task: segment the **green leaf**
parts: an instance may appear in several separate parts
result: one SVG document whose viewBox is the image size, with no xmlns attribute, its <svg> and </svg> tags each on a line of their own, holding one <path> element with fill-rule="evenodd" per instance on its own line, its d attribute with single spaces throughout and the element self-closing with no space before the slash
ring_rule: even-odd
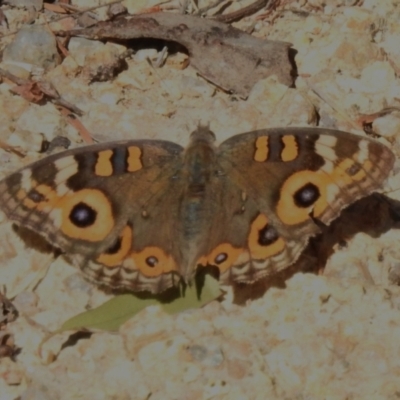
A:
<svg viewBox="0 0 400 400">
<path fill-rule="evenodd" d="M 57 332 L 58 333 L 67 330 L 97 329 L 109 331 L 117 331 L 121 325 L 145 308 L 151 305 L 160 305 L 164 311 L 170 314 L 178 313 L 190 309 L 199 308 L 221 296 L 222 292 L 219 288 L 219 284 L 217 280 L 208 275 L 206 275 L 200 298 L 194 284 L 186 289 L 184 295 L 169 303 L 162 303 L 155 298 L 150 298 L 144 299 L 132 294 L 126 294 L 118 295 L 95 309 L 79 314 L 66 321 Z"/>
</svg>

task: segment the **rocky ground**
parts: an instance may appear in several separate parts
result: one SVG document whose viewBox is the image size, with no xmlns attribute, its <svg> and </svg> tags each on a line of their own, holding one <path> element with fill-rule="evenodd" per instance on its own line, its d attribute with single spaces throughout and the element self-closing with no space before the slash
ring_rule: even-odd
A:
<svg viewBox="0 0 400 400">
<path fill-rule="evenodd" d="M 362 232 L 335 246 L 323 272 L 318 275 L 297 273 L 287 281 L 287 288 L 271 288 L 261 297 L 241 305 L 233 304 L 230 295 L 222 302 L 215 301 L 202 308 L 170 316 L 155 306 L 146 309 L 124 324 L 117 333 L 97 332 L 74 341 L 70 331 L 56 336 L 39 346 L 49 332 L 55 330 L 68 318 L 102 303 L 111 297 L 84 280 L 78 270 L 64 261 L 25 247 L 12 230 L 10 223 L 4 217 L 0 227 L 0 281 L 19 312 L 18 319 L 3 326 L 2 344 L 19 349 L 15 357 L 0 357 L 0 399 L 172 399 L 321 399 L 332 400 L 357 399 L 400 399 L 400 290 L 399 285 L 400 252 L 398 231 L 392 226 L 372 236 Z M 240 132 L 277 126 L 319 126 L 335 128 L 364 135 L 359 118 L 389 109 L 368 119 L 368 126 L 378 140 L 390 146 L 397 156 L 400 152 L 400 82 L 398 78 L 400 67 L 400 3 L 393 0 L 345 0 L 281 1 L 268 13 L 265 8 L 232 24 L 258 37 L 290 42 L 295 50 L 296 77 L 294 87 L 289 88 L 273 76 L 259 81 L 246 99 L 228 94 L 202 78 L 187 63 L 187 55 L 179 52 L 169 55 L 162 68 L 155 65 L 161 49 L 141 46 L 127 61 L 127 67 L 115 76 L 99 81 L 99 71 L 105 63 L 115 65 L 129 45 L 71 38 L 63 57 L 50 30 L 66 30 L 106 19 L 108 7 L 96 8 L 78 19 L 68 14 L 58 14 L 57 4 L 38 1 L 11 0 L 1 6 L 5 17 L 0 28 L 3 57 L 0 67 L 23 80 L 34 79 L 50 83 L 64 99 L 83 111 L 79 124 L 58 110 L 52 101 L 34 104 L 36 92 L 27 86 L 22 94 L 9 91 L 16 85 L 5 77 L 0 85 L 0 164 L 2 177 L 46 155 L 41 152 L 43 145 L 60 135 L 69 139 L 71 148 L 83 145 L 82 125 L 96 142 L 139 138 L 166 139 L 185 145 L 192 130 L 200 123 L 208 123 L 220 141 Z M 382 192 L 398 200 L 400 183 L 398 162 Z M 156 6 L 156 2 L 128 0 L 124 5 L 133 13 Z M 106 4 L 101 0 L 75 0 L 70 3 L 80 9 Z M 172 0 L 158 5 L 169 12 L 181 12 L 182 4 Z M 252 1 L 234 1 L 223 13 L 229 13 L 248 5 Z M 187 11 L 195 13 L 195 3 L 187 2 Z M 209 15 L 219 9 L 221 5 L 210 10 Z M 200 9 L 208 4 L 199 1 Z M 346 229 L 346 217 L 341 224 Z"/>
</svg>

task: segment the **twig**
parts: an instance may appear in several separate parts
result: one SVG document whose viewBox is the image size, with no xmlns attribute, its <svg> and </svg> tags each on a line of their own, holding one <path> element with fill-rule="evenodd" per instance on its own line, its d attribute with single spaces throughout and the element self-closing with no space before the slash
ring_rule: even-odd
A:
<svg viewBox="0 0 400 400">
<path fill-rule="evenodd" d="M 200 9 L 198 9 L 198 11 L 193 14 L 195 15 L 202 15 L 204 14 L 211 9 L 216 7 L 222 3 L 226 1 L 227 0 L 216 0 L 215 2 L 211 4 Z"/>
<path fill-rule="evenodd" d="M 255 2 L 241 9 L 231 13 L 223 15 L 221 15 L 211 18 L 221 22 L 228 23 L 234 22 L 239 20 L 245 17 L 253 14 L 260 10 L 265 6 L 266 6 L 269 0 L 256 0 Z"/>
<path fill-rule="evenodd" d="M 28 80 L 21 78 L 18 77 L 1 68 L 0 69 L 0 76 L 2 76 L 6 78 L 14 83 L 18 85 L 23 85 L 29 82 Z"/>
<path fill-rule="evenodd" d="M 71 5 L 66 3 L 62 3 L 58 1 L 55 1 L 53 4 L 57 5 L 67 10 L 67 11 L 75 13 L 80 11 L 78 7 L 74 5 Z"/>
<path fill-rule="evenodd" d="M 386 107 L 380 111 L 370 114 L 360 114 L 357 120 L 358 123 L 363 126 L 366 124 L 369 124 L 375 121 L 377 118 L 385 116 L 392 113 L 393 112 L 400 111 L 400 108 L 396 107 Z"/>
<path fill-rule="evenodd" d="M 70 112 L 70 110 L 61 105 L 60 105 L 56 107 L 62 115 L 66 118 L 67 122 L 75 128 L 80 134 L 82 138 L 86 144 L 90 144 L 94 143 L 90 133 L 82 123 L 75 115 Z"/>
<path fill-rule="evenodd" d="M 91 7 L 85 9 L 81 11 L 76 12 L 66 15 L 61 16 L 57 18 L 49 23 L 53 23 L 61 21 L 61 20 L 81 15 L 90 11 L 109 6 L 113 4 L 120 3 L 124 0 L 116 0 L 108 3 Z M 5 37 L 17 34 L 19 30 L 15 30 L 15 31 L 9 33 L 2 36 L 3 37 Z M 44 23 L 39 23 L 36 25 L 40 26 L 45 24 Z"/>
<path fill-rule="evenodd" d="M 0 69 L 0 75 L 8 79 L 12 82 L 19 86 L 24 86 L 28 87 L 30 85 L 33 89 L 33 85 L 37 85 L 37 89 L 49 98 L 54 104 L 62 106 L 79 115 L 83 115 L 83 111 L 77 107 L 61 97 L 56 90 L 52 87 L 50 83 L 43 81 L 33 81 L 26 79 L 20 78 L 1 68 Z"/>
</svg>

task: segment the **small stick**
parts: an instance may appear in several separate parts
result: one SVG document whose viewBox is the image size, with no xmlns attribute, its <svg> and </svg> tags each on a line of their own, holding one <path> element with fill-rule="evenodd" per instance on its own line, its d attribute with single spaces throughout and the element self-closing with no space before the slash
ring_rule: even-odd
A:
<svg viewBox="0 0 400 400">
<path fill-rule="evenodd" d="M 253 14 L 260 10 L 265 6 L 266 6 L 269 0 L 256 0 L 255 2 L 241 9 L 231 13 L 223 15 L 221 15 L 211 18 L 221 22 L 228 23 L 234 22 L 239 20 L 245 17 Z"/>
</svg>

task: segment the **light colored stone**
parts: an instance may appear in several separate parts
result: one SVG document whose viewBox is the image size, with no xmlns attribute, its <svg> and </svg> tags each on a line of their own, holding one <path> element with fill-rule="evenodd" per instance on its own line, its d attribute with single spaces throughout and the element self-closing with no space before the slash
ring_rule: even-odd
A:
<svg viewBox="0 0 400 400">
<path fill-rule="evenodd" d="M 378 118 L 373 121 L 372 126 L 374 132 L 381 136 L 389 138 L 395 136 L 400 139 L 400 115 L 393 114 L 389 114 Z"/>
<path fill-rule="evenodd" d="M 43 0 L 7 0 L 7 4 L 9 4 L 14 7 L 25 7 L 25 8 L 29 7 L 33 7 L 38 11 L 42 9 L 43 7 Z"/>
<path fill-rule="evenodd" d="M 387 61 L 377 61 L 372 63 L 364 68 L 361 73 L 360 82 L 363 87 L 363 91 L 366 93 L 375 93 L 384 92 L 394 85 L 396 79 L 395 72 L 391 66 Z"/>
<path fill-rule="evenodd" d="M 7 46 L 3 54 L 3 61 L 5 62 L 10 61 L 26 63 L 49 69 L 54 67 L 60 63 L 60 57 L 57 51 L 57 47 L 55 38 L 46 27 L 37 25 L 25 26 L 19 30 L 12 43 Z"/>
</svg>

